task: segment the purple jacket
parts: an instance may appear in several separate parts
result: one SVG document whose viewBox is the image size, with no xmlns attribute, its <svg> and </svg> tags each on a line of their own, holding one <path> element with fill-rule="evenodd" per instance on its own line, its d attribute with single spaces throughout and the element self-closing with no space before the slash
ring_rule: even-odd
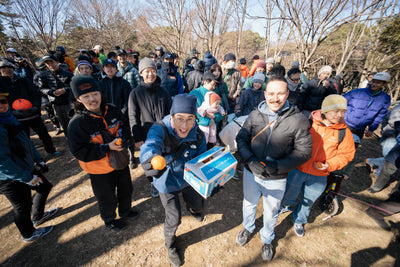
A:
<svg viewBox="0 0 400 267">
<path fill-rule="evenodd" d="M 368 86 L 368 88 L 356 89 L 349 92 L 344 95 L 348 102 L 347 107 L 347 111 L 345 116 L 345 120 L 348 126 L 352 127 L 359 130 L 364 129 L 369 125 L 369 131 L 375 131 L 379 125 L 388 112 L 391 102 L 391 97 L 387 94 L 381 91 L 377 93 L 373 93 Z"/>
</svg>

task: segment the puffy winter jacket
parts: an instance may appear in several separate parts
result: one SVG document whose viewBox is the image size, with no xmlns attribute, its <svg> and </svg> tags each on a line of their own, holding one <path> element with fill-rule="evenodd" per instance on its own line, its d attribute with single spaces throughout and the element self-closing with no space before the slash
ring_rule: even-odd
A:
<svg viewBox="0 0 400 267">
<path fill-rule="evenodd" d="M 202 60 L 198 60 L 200 61 L 197 61 L 194 67 L 194 70 L 189 72 L 187 75 L 185 82 L 184 80 L 185 86 L 185 92 L 187 92 L 188 93 L 197 88 L 200 86 L 204 75 L 204 67 L 205 69 L 204 63 Z"/>
<path fill-rule="evenodd" d="M 129 62 L 127 62 L 127 65 L 124 69 L 119 62 L 117 64 L 118 70 L 121 75 L 123 78 L 124 79 L 128 81 L 132 89 L 137 87 L 140 83 L 140 76 L 136 68 L 134 68 L 132 64 Z"/>
<path fill-rule="evenodd" d="M 71 92 L 70 84 L 73 74 L 60 68 L 55 72 L 51 72 L 53 71 L 48 70 L 41 72 L 38 76 L 38 86 L 40 90 L 43 94 L 48 96 L 50 102 L 55 105 L 64 105 L 69 104 L 69 99 Z M 55 96 L 54 93 L 57 89 L 61 89 L 62 88 L 66 90 L 66 92 L 59 96 Z"/>
<path fill-rule="evenodd" d="M 250 88 L 251 89 L 244 90 L 241 95 L 238 104 L 236 105 L 235 112 L 236 117 L 244 116 L 250 114 L 250 112 L 257 108 L 257 107 L 261 102 L 265 100 L 265 98 L 264 91 L 260 90 L 254 90 Z"/>
<path fill-rule="evenodd" d="M 125 116 L 128 112 L 128 103 L 129 95 L 132 89 L 128 81 L 122 78 L 119 72 L 112 78 L 107 77 L 109 76 L 104 76 L 99 82 L 100 87 L 102 91 L 102 93 L 106 100 L 106 103 L 110 103 L 118 107 Z"/>
<path fill-rule="evenodd" d="M 357 89 L 353 90 L 349 92 L 344 95 L 348 102 L 347 106 L 347 110 L 345 118 L 347 125 L 356 129 L 364 129 L 368 126 L 369 131 L 375 131 L 379 125 L 388 112 L 388 108 L 390 107 L 391 97 L 387 94 L 381 91 L 375 93 L 369 88 Z"/>
<path fill-rule="evenodd" d="M 217 63 L 217 61 L 215 57 L 208 51 L 205 54 L 205 55 L 203 60 L 205 64 L 205 72 L 208 72 L 210 68 L 213 64 Z"/>
<path fill-rule="evenodd" d="M 306 110 L 310 111 L 319 110 L 325 97 L 331 94 L 338 94 L 332 82 L 329 81 L 329 86 L 325 88 L 322 84 L 322 81 L 317 78 L 314 79 L 309 81 L 304 84 L 301 88 L 297 103 L 298 107 L 302 110 Z"/>
</svg>

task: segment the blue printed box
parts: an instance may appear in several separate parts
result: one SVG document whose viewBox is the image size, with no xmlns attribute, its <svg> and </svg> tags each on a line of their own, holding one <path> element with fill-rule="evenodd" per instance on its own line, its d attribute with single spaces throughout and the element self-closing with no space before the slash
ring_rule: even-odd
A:
<svg viewBox="0 0 400 267">
<path fill-rule="evenodd" d="M 237 162 L 233 155 L 228 151 L 224 151 L 224 147 L 215 147 L 186 163 L 184 173 L 184 179 L 200 194 L 205 198 L 209 197 L 213 189 L 219 185 L 222 186 L 231 178 L 232 178 L 236 170 Z"/>
</svg>

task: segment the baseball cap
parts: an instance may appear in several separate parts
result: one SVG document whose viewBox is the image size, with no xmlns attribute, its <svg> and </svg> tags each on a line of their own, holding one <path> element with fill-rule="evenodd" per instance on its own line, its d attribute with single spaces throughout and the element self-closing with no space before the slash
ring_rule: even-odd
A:
<svg viewBox="0 0 400 267">
<path fill-rule="evenodd" d="M 54 55 L 50 54 L 46 54 L 42 57 L 42 61 L 44 62 L 49 61 L 57 61 L 56 57 Z"/>
<path fill-rule="evenodd" d="M 104 59 L 103 66 L 103 67 L 107 65 L 108 64 L 110 64 L 117 68 L 117 64 L 113 59 L 109 59 L 109 58 L 105 60 Z"/>
<path fill-rule="evenodd" d="M 120 49 L 117 51 L 117 55 L 122 55 L 120 54 L 127 55 L 127 53 L 124 49 Z"/>
<path fill-rule="evenodd" d="M 6 51 L 8 52 L 17 53 L 17 50 L 13 48 L 8 48 Z"/>
<path fill-rule="evenodd" d="M 96 50 L 102 50 L 103 49 L 102 46 L 98 45 L 95 45 L 93 49 Z"/>
<path fill-rule="evenodd" d="M 382 81 L 389 82 L 391 78 L 390 74 L 386 72 L 379 72 L 374 75 L 372 79 L 374 80 L 378 80 Z"/>
</svg>

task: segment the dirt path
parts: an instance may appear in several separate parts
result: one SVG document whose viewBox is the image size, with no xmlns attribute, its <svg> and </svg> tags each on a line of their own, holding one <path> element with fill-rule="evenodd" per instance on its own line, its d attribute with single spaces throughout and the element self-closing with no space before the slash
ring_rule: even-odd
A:
<svg viewBox="0 0 400 267">
<path fill-rule="evenodd" d="M 57 147 L 65 152 L 61 157 L 54 159 L 47 159 L 51 171 L 46 175 L 54 186 L 49 198 L 47 207 L 54 207 L 58 206 L 64 208 L 57 217 L 43 225 L 55 225 L 53 232 L 34 243 L 23 243 L 12 219 L 12 207 L 4 196 L 0 195 L 0 264 L 6 266 L 170 266 L 164 245 L 163 234 L 164 211 L 159 200 L 150 198 L 149 185 L 141 168 L 132 171 L 134 189 L 133 204 L 140 212 L 140 219 L 130 222 L 126 230 L 116 233 L 105 228 L 98 214 L 98 210 L 87 175 L 81 171 L 77 162 L 71 157 L 62 135 L 54 137 Z M 315 206 L 310 217 L 310 223 L 305 226 L 306 235 L 300 239 L 293 233 L 290 212 L 280 216 L 276 230 L 276 237 L 273 244 L 276 248 L 275 256 L 270 266 L 395 266 L 400 264 L 400 244 L 392 241 L 393 233 L 381 230 L 364 212 L 368 206 L 352 200 L 340 198 L 344 208 L 340 214 L 326 221 L 321 221 L 325 216 Z M 184 256 L 185 266 L 262 266 L 266 265 L 260 258 L 261 243 L 258 231 L 262 225 L 262 204 L 258 205 L 257 214 L 256 231 L 249 243 L 242 247 L 235 245 L 235 238 L 241 227 L 242 182 L 232 180 L 226 186 L 224 190 L 206 202 L 206 214 L 204 222 L 197 222 L 184 210 L 181 225 L 178 230 L 178 245 Z M 343 183 L 341 193 L 369 203 L 376 203 L 386 198 L 394 184 L 389 188 L 377 194 L 370 194 L 366 190 L 371 184 L 371 180 L 364 166 L 363 159 L 380 154 L 378 140 L 364 139 L 357 155 L 357 165 L 350 180 Z M 395 215 L 388 219 L 399 222 L 400 216 Z M 39 145 L 36 136 L 32 136 L 35 144 Z M 39 153 L 44 154 L 43 148 L 39 148 Z"/>
</svg>

